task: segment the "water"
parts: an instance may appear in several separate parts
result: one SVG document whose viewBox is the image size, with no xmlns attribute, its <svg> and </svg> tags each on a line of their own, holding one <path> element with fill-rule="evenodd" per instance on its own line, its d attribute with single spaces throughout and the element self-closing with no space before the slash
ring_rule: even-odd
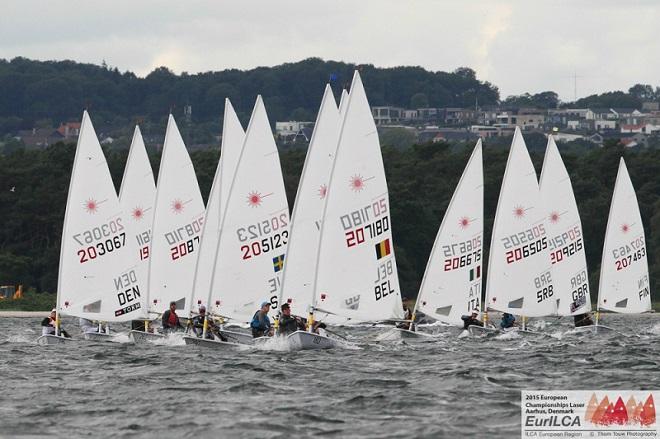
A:
<svg viewBox="0 0 660 439">
<path fill-rule="evenodd" d="M 88 343 L 42 347 L 34 342 L 40 333 L 39 319 L 0 318 L 0 388 L 0 436 L 31 435 L 110 437 L 242 437 L 277 438 L 322 436 L 327 437 L 520 437 L 520 389 L 660 389 L 660 319 L 656 316 L 606 316 L 607 325 L 636 336 L 568 335 L 569 319 L 549 319 L 531 324 L 542 325 L 552 337 L 537 339 L 508 334 L 487 340 L 463 336 L 460 331 L 447 332 L 436 339 L 416 343 L 398 342 L 376 343 L 372 341 L 384 328 L 342 328 L 337 330 L 356 344 L 329 351 L 289 352 L 283 345 L 263 350 L 215 351 L 181 345 L 181 340 L 170 341 L 167 345 L 132 345 L 125 336 L 124 343 Z M 71 333 L 78 332 L 72 322 L 64 321 Z"/>
</svg>

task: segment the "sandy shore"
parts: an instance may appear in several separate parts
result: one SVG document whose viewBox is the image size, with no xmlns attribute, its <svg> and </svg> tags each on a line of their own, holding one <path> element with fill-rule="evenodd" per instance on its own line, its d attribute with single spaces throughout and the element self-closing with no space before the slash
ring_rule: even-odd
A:
<svg viewBox="0 0 660 439">
<path fill-rule="evenodd" d="M 20 317 L 28 318 L 45 317 L 49 315 L 50 311 L 0 311 L 0 318 L 12 317 L 13 318 L 22 318 Z"/>
</svg>

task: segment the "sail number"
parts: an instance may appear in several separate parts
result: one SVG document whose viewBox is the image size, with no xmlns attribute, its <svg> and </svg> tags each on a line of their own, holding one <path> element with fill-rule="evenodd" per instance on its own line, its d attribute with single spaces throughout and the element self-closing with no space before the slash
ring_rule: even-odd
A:
<svg viewBox="0 0 660 439">
<path fill-rule="evenodd" d="M 470 265 L 474 262 L 479 262 L 481 259 L 481 252 L 482 251 L 478 250 L 468 254 L 458 257 L 447 259 L 445 259 L 444 266 L 444 271 L 449 271 L 465 267 Z"/>
<path fill-rule="evenodd" d="M 81 264 L 97 258 L 98 256 L 102 256 L 122 247 L 125 245 L 125 233 L 122 233 L 113 237 L 100 242 L 92 246 L 78 250 L 77 254 L 80 259 L 79 261 Z"/>
<path fill-rule="evenodd" d="M 170 254 L 172 260 L 176 260 L 189 254 L 194 252 L 196 247 L 195 244 L 197 244 L 198 249 L 200 240 L 199 236 L 195 236 L 195 237 L 186 241 L 176 245 L 170 248 Z"/>
<path fill-rule="evenodd" d="M 444 245 L 443 246 L 444 257 L 449 257 L 457 255 L 461 255 L 470 252 L 474 250 L 481 249 L 482 241 L 481 235 L 476 237 L 462 242 Z"/>
<path fill-rule="evenodd" d="M 365 229 L 368 233 L 368 238 L 374 238 L 389 230 L 389 217 L 386 216 L 372 223 L 364 226 L 365 227 L 360 227 L 354 230 L 350 230 L 345 233 L 346 243 L 349 248 L 362 243 L 365 241 Z"/>
<path fill-rule="evenodd" d="M 241 246 L 240 249 L 243 254 L 242 259 L 245 260 L 261 255 L 282 247 L 286 245 L 288 241 L 288 231 L 284 230 L 269 237 Z"/>
<path fill-rule="evenodd" d="M 640 249 L 633 253 L 627 255 L 620 259 L 615 260 L 616 270 L 619 271 L 624 269 L 630 266 L 634 262 L 641 260 L 646 256 L 646 251 L 644 247 Z"/>
<path fill-rule="evenodd" d="M 507 265 L 525 258 L 533 255 L 539 253 L 548 247 L 546 236 L 528 244 L 523 245 L 522 247 L 516 248 L 505 253 Z"/>
<path fill-rule="evenodd" d="M 560 262 L 565 258 L 567 258 L 575 254 L 583 249 L 583 245 L 581 237 L 576 241 L 571 243 L 564 247 L 551 251 L 551 263 L 554 264 Z"/>
<path fill-rule="evenodd" d="M 256 239 L 287 227 L 288 223 L 288 213 L 283 213 L 260 222 L 236 229 L 237 237 L 240 242 L 244 242 L 251 239 Z"/>
<path fill-rule="evenodd" d="M 81 245 L 90 244 L 101 239 L 110 237 L 115 234 L 124 230 L 121 217 L 114 220 L 112 220 L 107 223 L 101 225 L 77 234 L 73 235 L 74 240 Z"/>
<path fill-rule="evenodd" d="M 612 254 L 614 259 L 618 259 L 633 253 L 637 251 L 644 250 L 645 252 L 645 242 L 643 236 L 639 236 L 631 241 L 629 244 L 625 244 L 619 247 L 612 250 Z"/>
<path fill-rule="evenodd" d="M 567 231 L 553 237 L 549 241 L 550 250 L 554 250 L 554 249 L 565 245 L 569 242 L 575 241 L 576 239 L 581 238 L 581 231 L 579 225 L 576 225 Z"/>
<path fill-rule="evenodd" d="M 526 243 L 531 243 L 537 239 L 541 237 L 547 235 L 543 224 L 539 224 L 529 229 L 513 235 L 507 236 L 502 238 L 502 242 L 505 249 L 509 249 Z M 547 242 L 546 245 L 547 248 Z"/>
</svg>

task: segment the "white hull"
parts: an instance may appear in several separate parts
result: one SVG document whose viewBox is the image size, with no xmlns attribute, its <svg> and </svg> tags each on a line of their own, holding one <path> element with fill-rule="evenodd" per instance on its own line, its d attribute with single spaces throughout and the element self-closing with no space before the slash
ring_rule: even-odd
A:
<svg viewBox="0 0 660 439">
<path fill-rule="evenodd" d="M 129 337 L 133 342 L 137 344 L 144 343 L 151 341 L 161 340 L 165 338 L 165 336 L 161 334 L 157 333 L 148 333 L 143 331 L 131 330 L 129 333 Z"/>
<path fill-rule="evenodd" d="M 255 340 L 251 334 L 237 331 L 219 330 L 219 332 L 226 338 L 228 342 L 243 344 L 254 344 Z"/>
<path fill-rule="evenodd" d="M 470 325 L 467 330 L 468 330 L 469 334 L 475 336 L 483 336 L 491 334 L 495 334 L 500 332 L 499 330 L 491 327 L 483 327 L 474 325 Z"/>
<path fill-rule="evenodd" d="M 188 345 L 197 346 L 219 350 L 240 348 L 242 345 L 238 343 L 226 342 L 218 340 L 203 339 L 195 336 L 186 335 L 183 338 L 187 346 Z"/>
<path fill-rule="evenodd" d="M 601 325 L 591 325 L 587 326 L 577 327 L 570 331 L 574 333 L 589 333 L 596 334 L 600 333 L 605 334 L 610 334 L 616 332 L 613 328 Z"/>
<path fill-rule="evenodd" d="M 413 331 L 406 329 L 398 328 L 394 327 L 387 330 L 376 337 L 376 341 L 385 341 L 408 340 L 426 340 L 431 339 L 435 337 L 434 335 L 421 332 Z"/>
<path fill-rule="evenodd" d="M 330 349 L 336 347 L 336 341 L 328 337 L 304 331 L 297 331 L 287 336 L 287 341 L 293 349 L 302 350 L 315 350 Z"/>
<path fill-rule="evenodd" d="M 49 335 L 42 335 L 37 339 L 37 343 L 41 345 L 55 345 L 78 341 L 72 339 L 61 336 Z"/>
<path fill-rule="evenodd" d="M 112 335 L 104 333 L 99 333 L 93 332 L 91 333 L 84 333 L 83 336 L 84 339 L 89 341 L 106 342 L 114 342 L 114 335 Z"/>
</svg>

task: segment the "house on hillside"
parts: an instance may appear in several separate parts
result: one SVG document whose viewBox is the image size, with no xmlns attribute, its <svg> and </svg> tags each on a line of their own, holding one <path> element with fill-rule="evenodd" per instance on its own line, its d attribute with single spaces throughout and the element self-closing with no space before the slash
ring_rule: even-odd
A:
<svg viewBox="0 0 660 439">
<path fill-rule="evenodd" d="M 75 138 L 79 137 L 81 126 L 81 122 L 67 122 L 65 123 L 61 123 L 57 131 L 64 139 Z"/>
<path fill-rule="evenodd" d="M 58 131 L 51 128 L 40 129 L 34 128 L 31 130 L 20 130 L 15 137 L 16 140 L 22 141 L 27 148 L 45 148 L 59 142 L 71 142 L 71 140 L 75 141 L 75 139 L 65 139 Z"/>
</svg>

